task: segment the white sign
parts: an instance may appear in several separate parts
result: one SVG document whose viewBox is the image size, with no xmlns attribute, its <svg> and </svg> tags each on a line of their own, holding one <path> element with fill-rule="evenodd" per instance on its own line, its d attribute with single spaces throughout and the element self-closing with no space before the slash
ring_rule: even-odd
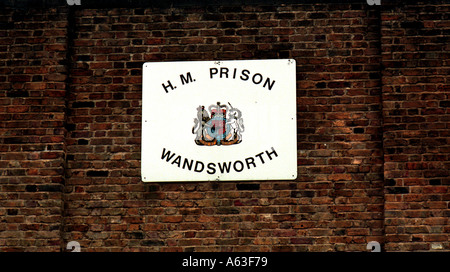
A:
<svg viewBox="0 0 450 272">
<path fill-rule="evenodd" d="M 254 180 L 278 180 L 297 179 L 296 78 L 295 60 L 289 59 L 272 60 L 218 61 L 168 62 L 146 62 L 143 67 L 141 173 L 143 181 L 154 182 L 171 181 Z"/>
</svg>

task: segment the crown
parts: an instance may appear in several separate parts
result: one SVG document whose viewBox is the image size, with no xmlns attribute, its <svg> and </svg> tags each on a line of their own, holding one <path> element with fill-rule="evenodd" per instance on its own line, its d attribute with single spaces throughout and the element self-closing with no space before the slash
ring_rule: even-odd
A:
<svg viewBox="0 0 450 272">
<path fill-rule="evenodd" d="M 217 105 L 213 105 L 209 106 L 209 109 L 212 115 L 213 114 L 220 113 L 225 114 L 228 110 L 228 106 L 225 104 L 220 104 L 220 102 L 217 102 Z"/>
</svg>

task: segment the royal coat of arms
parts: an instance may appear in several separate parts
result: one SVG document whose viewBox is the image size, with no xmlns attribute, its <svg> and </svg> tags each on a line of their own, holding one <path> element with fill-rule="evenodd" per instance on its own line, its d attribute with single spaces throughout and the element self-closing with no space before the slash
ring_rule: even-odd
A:
<svg viewBox="0 0 450 272">
<path fill-rule="evenodd" d="M 200 105 L 197 109 L 197 118 L 194 118 L 194 126 L 191 133 L 196 134 L 195 143 L 198 145 L 204 145 L 208 146 L 217 145 L 228 145 L 239 144 L 242 140 L 242 132 L 244 132 L 244 127 L 241 110 L 234 108 L 229 102 L 228 105 L 217 102 L 217 105 L 210 105 L 207 110 L 204 106 Z"/>
</svg>

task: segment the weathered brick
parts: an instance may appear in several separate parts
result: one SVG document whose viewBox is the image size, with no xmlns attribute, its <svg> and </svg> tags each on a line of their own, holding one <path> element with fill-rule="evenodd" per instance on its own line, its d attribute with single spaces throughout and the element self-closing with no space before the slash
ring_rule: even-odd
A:
<svg viewBox="0 0 450 272">
<path fill-rule="evenodd" d="M 67 36 L 65 16 L 57 16 L 66 12 L 61 9 L 48 10 L 44 17 L 43 13 L 27 11 L 21 12 L 7 8 L 2 10 L 0 17 L 13 17 L 20 26 L 13 24 L 2 33 L 0 44 L 4 44 L 11 38 L 10 48 L 4 48 L 0 57 L 0 70 L 6 75 L 0 79 L 1 84 L 7 82 L 9 86 L 2 86 L 5 91 L 4 97 L 9 99 L 2 101 L 5 110 L 0 111 L 0 120 L 8 122 L 0 127 L 0 135 L 4 135 L 0 141 L 10 147 L 0 156 L 0 165 L 6 161 L 10 161 L 8 169 L 0 172 L 9 178 L 0 193 L 0 199 L 6 197 L 12 201 L 5 206 L 22 207 L 22 212 L 9 211 L 8 215 L 13 217 L 22 214 L 36 216 L 32 224 L 22 224 L 18 227 L 21 231 L 17 233 L 16 238 L 8 239 L 11 246 L 17 240 L 21 251 L 59 251 L 61 247 L 59 243 L 62 214 L 62 190 L 64 150 L 64 137 L 57 136 L 63 134 L 62 122 L 48 120 L 50 119 L 64 120 L 64 106 L 58 107 L 65 104 L 65 82 L 57 83 L 47 83 L 45 76 L 65 72 Z M 9 219 L 6 215 L 4 223 L 0 223 L 0 230 L 8 226 Z M 46 38 L 36 38 L 41 35 L 46 31 Z M 9 197 L 14 190 L 17 195 L 13 198 Z M 26 239 L 21 239 L 24 232 L 28 233 Z M 18 187 L 9 187 L 9 183 L 18 185 Z M 52 33 L 52 28 L 62 28 Z M 7 118 L 9 113 L 12 118 Z"/>
<path fill-rule="evenodd" d="M 444 15 L 448 8 L 438 2 L 414 5 L 406 2 L 400 6 L 386 4 L 377 16 L 370 5 L 348 5 L 325 3 L 319 5 L 230 5 L 222 2 L 219 7 L 204 8 L 182 7 L 173 11 L 153 8 L 107 9 L 81 9 L 69 16 L 65 8 L 20 14 L 11 9 L 2 10 L 0 16 L 7 18 L 14 14 L 16 23 L 0 22 L 0 87 L 6 91 L 0 97 L 0 121 L 0 174 L 7 183 L 1 185 L 0 199 L 5 200 L 0 229 L 15 228 L 21 231 L 2 231 L 0 235 L 10 245 L 19 240 L 16 248 L 0 245 L 3 250 L 61 250 L 60 238 L 91 245 L 85 251 L 136 249 L 170 251 L 204 250 L 293 251 L 364 251 L 368 240 L 385 241 L 383 250 L 431 250 L 431 243 L 448 241 L 448 177 L 448 124 L 447 51 Z M 141 64 L 147 61 L 222 59 L 295 58 L 297 62 L 297 126 L 299 178 L 295 181 L 234 182 L 218 183 L 143 184 L 140 179 Z M 25 214 L 37 215 L 35 223 L 25 223 Z M 32 240 L 21 239 L 25 232 Z M 69 17 L 73 28 L 68 30 Z"/>
<path fill-rule="evenodd" d="M 446 96 L 436 85 L 438 81 L 426 79 L 432 76 L 442 68 L 442 60 L 435 60 L 436 56 L 445 50 L 442 46 L 428 45 L 415 46 L 411 42 L 420 40 L 432 42 L 439 31 L 424 31 L 423 27 L 434 25 L 421 11 L 419 17 L 425 19 L 412 21 L 408 20 L 411 10 L 398 13 L 382 27 L 382 35 L 389 37 L 394 35 L 399 39 L 395 41 L 386 39 L 382 47 L 383 51 L 399 57 L 394 62 L 386 59 L 385 63 L 388 68 L 383 73 L 383 81 L 392 85 L 385 91 L 396 92 L 397 95 L 384 95 L 384 104 L 383 115 L 404 116 L 400 118 L 385 118 L 383 126 L 391 132 L 399 132 L 390 134 L 390 139 L 385 139 L 386 146 L 409 146 L 405 148 L 385 148 L 385 161 L 389 161 L 385 169 L 390 169 L 385 174 L 385 178 L 391 176 L 390 185 L 398 185 L 391 187 L 386 187 L 385 204 L 385 222 L 386 236 L 391 238 L 398 230 L 392 227 L 392 217 L 407 221 L 403 225 L 410 231 L 399 240 L 387 239 L 386 250 L 394 250 L 399 247 L 403 248 L 403 241 L 410 240 L 412 244 L 405 243 L 405 247 L 409 250 L 430 250 L 430 245 L 421 243 L 427 235 L 428 229 L 414 227 L 418 225 L 435 225 L 435 222 L 428 224 L 424 223 L 425 207 L 432 206 L 438 208 L 443 206 L 436 194 L 444 194 L 446 190 L 442 190 L 438 179 L 433 178 L 449 176 L 449 172 L 439 167 L 435 169 L 429 169 L 431 165 L 440 161 L 439 156 L 417 155 L 428 152 L 428 146 L 433 146 L 438 149 L 449 145 L 445 142 L 439 140 L 439 135 L 433 132 L 434 125 L 426 117 L 435 115 L 444 116 Z M 429 5 L 425 8 L 433 8 L 429 18 L 439 19 L 437 6 Z M 401 211 L 391 214 L 392 210 L 397 209 L 405 210 L 407 206 L 416 208 L 416 212 L 408 211 Z M 422 70 L 413 63 L 412 58 L 419 58 L 418 65 L 423 65 L 427 67 L 426 71 Z M 429 183 L 439 188 L 435 191 L 430 188 Z M 414 223 L 408 223 L 407 218 L 414 218 Z M 422 60 L 428 56 L 434 60 Z M 400 93 L 408 94 L 402 97 Z M 403 185 L 413 185 L 408 187 Z"/>
</svg>

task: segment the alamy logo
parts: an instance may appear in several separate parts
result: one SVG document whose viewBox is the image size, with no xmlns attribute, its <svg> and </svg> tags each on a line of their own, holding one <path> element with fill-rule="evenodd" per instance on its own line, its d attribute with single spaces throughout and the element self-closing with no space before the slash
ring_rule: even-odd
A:
<svg viewBox="0 0 450 272">
<path fill-rule="evenodd" d="M 81 5 L 81 0 L 66 0 L 67 4 L 72 6 L 75 5 Z"/>
<path fill-rule="evenodd" d="M 196 134 L 195 143 L 198 145 L 212 146 L 213 145 L 228 145 L 239 144 L 242 140 L 242 132 L 244 132 L 244 125 L 241 110 L 234 108 L 229 102 L 228 105 L 217 102 L 216 106 L 213 104 L 208 107 L 208 111 L 204 106 L 200 105 L 197 109 L 197 118 L 194 118 L 194 126 L 191 133 Z"/>
<path fill-rule="evenodd" d="M 367 244 L 366 249 L 367 249 L 371 251 L 372 252 L 381 252 L 381 246 L 379 242 L 375 241 L 371 241 Z"/>
<path fill-rule="evenodd" d="M 367 4 L 370 5 L 381 5 L 381 0 L 367 0 Z"/>
<path fill-rule="evenodd" d="M 81 252 L 81 247 L 79 242 L 74 241 L 70 241 L 65 248 L 71 252 Z"/>
</svg>

